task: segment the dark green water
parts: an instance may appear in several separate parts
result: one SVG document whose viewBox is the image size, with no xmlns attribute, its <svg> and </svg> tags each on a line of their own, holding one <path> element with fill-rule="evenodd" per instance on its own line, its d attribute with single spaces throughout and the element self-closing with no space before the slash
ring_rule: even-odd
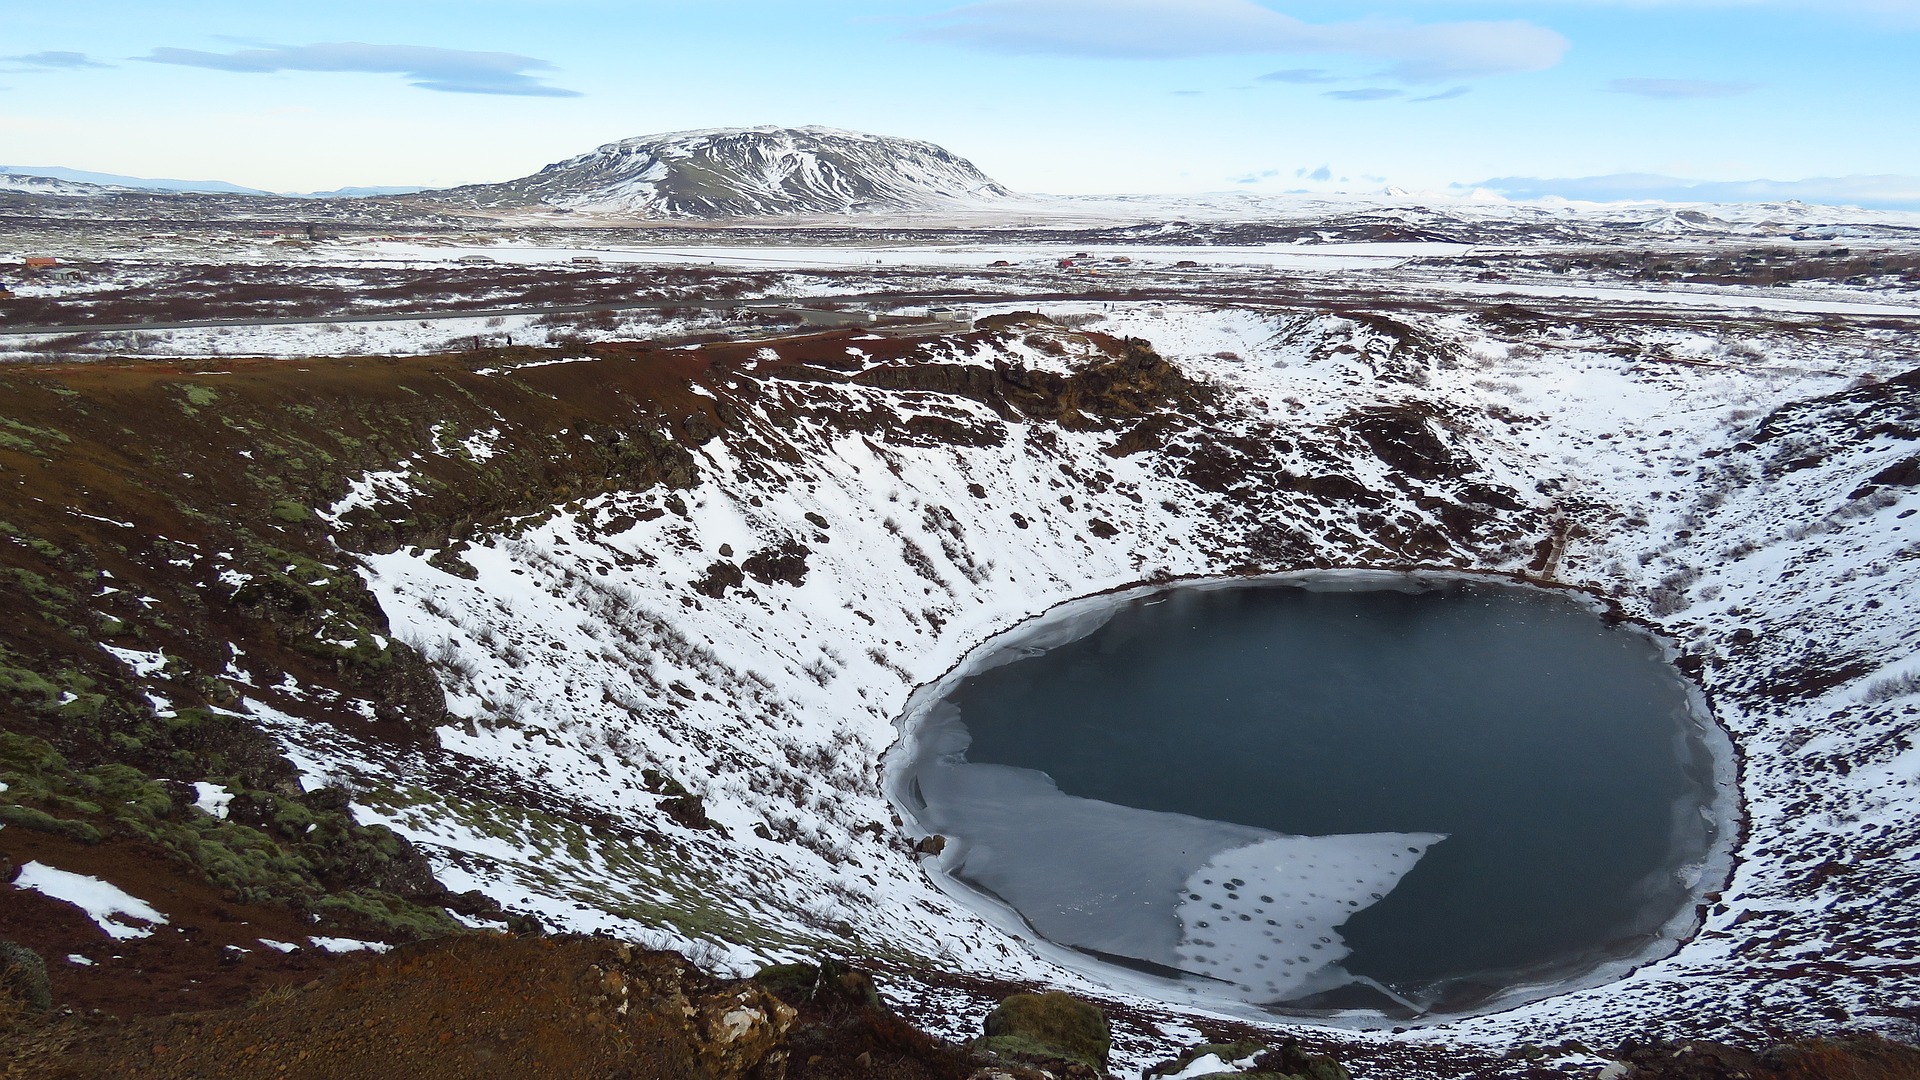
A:
<svg viewBox="0 0 1920 1080">
<path fill-rule="evenodd" d="M 1693 740 L 1686 688 L 1646 638 L 1608 625 L 1582 606 L 1545 592 L 1486 584 L 1453 583 L 1411 591 L 1389 588 L 1337 591 L 1267 586 L 1172 591 L 1156 601 L 1128 604 L 1092 636 L 967 678 L 949 698 L 971 740 L 965 761 L 1043 771 L 1069 796 L 1310 837 L 1371 833 L 1445 834 L 1384 898 L 1355 913 L 1339 932 L 1352 951 L 1343 967 L 1414 997 L 1443 999 L 1629 952 L 1690 901 L 1680 870 L 1704 854 L 1712 769 Z M 947 826 L 965 836 L 963 818 Z"/>
</svg>

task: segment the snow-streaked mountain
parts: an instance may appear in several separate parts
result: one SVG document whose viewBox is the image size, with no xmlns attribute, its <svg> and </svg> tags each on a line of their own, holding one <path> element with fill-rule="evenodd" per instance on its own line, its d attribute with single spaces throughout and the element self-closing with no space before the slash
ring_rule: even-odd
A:
<svg viewBox="0 0 1920 1080">
<path fill-rule="evenodd" d="M 0 175 L 12 177 L 42 177 L 74 184 L 111 188 L 127 188 L 150 191 L 185 192 L 209 194 L 264 196 L 274 193 L 215 180 L 189 180 L 146 178 L 94 172 L 51 166 L 0 166 Z"/>
<path fill-rule="evenodd" d="M 930 142 L 817 127 L 702 130 L 626 139 L 547 167 L 534 175 L 502 184 L 469 186 L 435 194 L 440 198 L 483 207 L 538 206 L 623 213 L 643 217 L 714 218 L 894 212 L 938 209 L 1006 199 L 1011 194 L 967 161 Z"/>
</svg>

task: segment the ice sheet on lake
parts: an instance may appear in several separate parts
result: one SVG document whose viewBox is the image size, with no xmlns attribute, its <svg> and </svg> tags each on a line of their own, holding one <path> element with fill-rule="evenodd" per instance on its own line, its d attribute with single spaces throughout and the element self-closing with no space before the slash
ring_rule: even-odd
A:
<svg viewBox="0 0 1920 1080">
<path fill-rule="evenodd" d="M 1282 835 L 1220 853 L 1189 879 L 1177 912 L 1182 931 L 1179 968 L 1233 984 L 1259 1001 L 1283 1001 L 1322 989 L 1327 971 L 1350 953 L 1336 930 L 1353 914 L 1382 899 L 1442 835 L 1381 833 L 1311 837 Z"/>
<path fill-rule="evenodd" d="M 1348 918 L 1386 896 L 1439 835 L 1391 834 L 1303 837 L 1172 813 L 1145 810 L 1063 794 L 1043 772 L 1007 766 L 949 762 L 919 773 L 923 823 L 950 838 L 944 871 L 1004 901 L 1045 939 L 1122 962 L 1135 961 L 1202 977 L 1251 1001 L 1282 1001 L 1347 981 L 1336 965 L 1349 952 L 1336 931 Z"/>
</svg>

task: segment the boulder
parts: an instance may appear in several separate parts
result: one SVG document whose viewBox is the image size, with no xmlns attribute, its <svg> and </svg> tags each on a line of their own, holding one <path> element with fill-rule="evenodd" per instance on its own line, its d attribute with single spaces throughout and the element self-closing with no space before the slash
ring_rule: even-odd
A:
<svg viewBox="0 0 1920 1080">
<path fill-rule="evenodd" d="M 11 996 L 31 1012 L 44 1012 L 52 1008 L 52 995 L 48 972 L 44 959 L 34 951 L 9 941 L 0 941 L 0 995 Z"/>
<path fill-rule="evenodd" d="M 1110 1027 L 1103 1013 L 1095 1006 L 1066 993 L 1052 992 L 1040 994 L 1017 994 L 1002 1001 L 984 1020 L 984 1038 L 974 1041 L 973 1048 L 1008 1060 L 1037 1062 L 1059 1060 L 1084 1064 L 1097 1075 L 1104 1075 L 1111 1043 Z"/>
</svg>

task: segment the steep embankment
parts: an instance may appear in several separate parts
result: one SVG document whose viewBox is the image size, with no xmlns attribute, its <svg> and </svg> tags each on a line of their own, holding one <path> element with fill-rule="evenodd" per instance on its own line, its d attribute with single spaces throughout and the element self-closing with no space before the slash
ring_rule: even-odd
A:
<svg viewBox="0 0 1920 1080">
<path fill-rule="evenodd" d="M 39 366 L 8 371 L 6 590 L 20 618 L 3 631 L 9 705 L 6 814 L 63 850 L 15 854 L 96 870 L 95 838 L 165 859 L 227 901 L 289 906 L 324 934 L 398 940 L 449 927 L 442 905 L 484 919 L 496 901 L 570 925 L 708 939 L 758 955 L 852 942 L 899 956 L 981 949 L 978 933 L 916 874 L 873 776 L 900 700 L 986 630 L 1088 588 L 1230 567 L 1294 565 L 1323 558 L 1327 536 L 1375 561 L 1484 561 L 1487 547 L 1525 553 L 1524 521 L 1492 524 L 1513 493 L 1451 476 L 1456 450 L 1417 409 L 1379 408 L 1303 437 L 1233 411 L 1143 345 L 1015 319 L 974 337 L 913 343 L 826 336 L 776 346 L 276 364 Z M 112 982 L 108 969 L 66 966 L 62 983 Z M 429 865 L 375 822 L 392 824 L 434 854 Z M 1301 507 L 1295 524 L 1274 516 L 1275 499 Z"/>
</svg>

